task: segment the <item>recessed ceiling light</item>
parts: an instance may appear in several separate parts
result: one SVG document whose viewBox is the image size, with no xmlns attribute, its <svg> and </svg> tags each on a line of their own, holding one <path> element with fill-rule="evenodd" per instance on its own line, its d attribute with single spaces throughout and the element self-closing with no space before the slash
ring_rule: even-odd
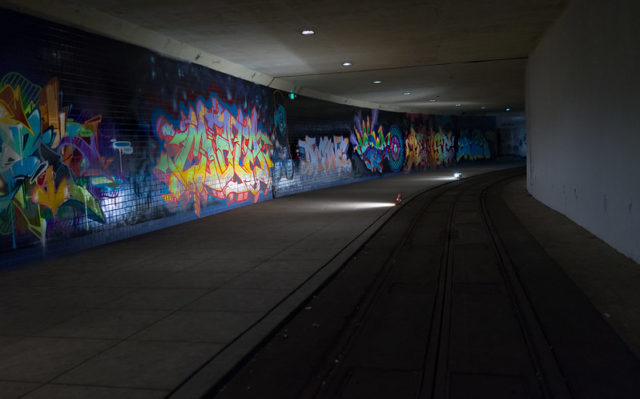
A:
<svg viewBox="0 0 640 399">
<path fill-rule="evenodd" d="M 345 66 L 351 66 L 352 64 L 351 62 L 345 61 L 347 62 L 343 62 L 342 65 Z"/>
<path fill-rule="evenodd" d="M 404 92 L 403 94 L 406 96 L 411 95 L 411 92 Z"/>
<path fill-rule="evenodd" d="M 461 107 L 461 104 L 457 104 L 454 106 L 458 107 Z"/>
<path fill-rule="evenodd" d="M 311 29 L 305 29 L 301 31 L 301 34 L 306 36 L 307 35 L 314 35 L 315 33 L 315 31 Z"/>
<path fill-rule="evenodd" d="M 379 80 L 375 80 L 374 79 L 373 84 L 379 84 L 383 82 Z"/>
</svg>

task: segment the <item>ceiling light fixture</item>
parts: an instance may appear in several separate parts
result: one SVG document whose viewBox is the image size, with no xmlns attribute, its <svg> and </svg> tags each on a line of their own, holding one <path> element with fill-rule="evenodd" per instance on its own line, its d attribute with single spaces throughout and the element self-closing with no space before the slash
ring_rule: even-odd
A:
<svg viewBox="0 0 640 399">
<path fill-rule="evenodd" d="M 383 82 L 379 80 L 375 80 L 374 79 L 373 84 L 379 84 Z"/>
<path fill-rule="evenodd" d="M 342 66 L 352 66 L 352 63 L 347 61 L 345 62 L 344 63 L 343 61 Z"/>
<path fill-rule="evenodd" d="M 315 33 L 315 31 L 311 29 L 305 29 L 301 31 L 301 34 L 307 36 L 316 34 Z"/>
</svg>

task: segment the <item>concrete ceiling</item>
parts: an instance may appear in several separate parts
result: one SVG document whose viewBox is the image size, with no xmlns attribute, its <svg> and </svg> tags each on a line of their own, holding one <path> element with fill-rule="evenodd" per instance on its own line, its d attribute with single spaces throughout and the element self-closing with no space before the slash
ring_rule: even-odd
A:
<svg viewBox="0 0 640 399">
<path fill-rule="evenodd" d="M 192 0 L 181 2 L 171 0 L 66 0 L 65 5 L 84 10 L 83 15 L 91 15 L 91 10 L 172 39 L 260 74 L 261 78 L 268 77 L 290 85 L 303 94 L 315 93 L 352 100 L 352 104 L 367 103 L 389 109 L 429 113 L 479 112 L 483 106 L 486 112 L 501 110 L 508 106 L 515 110 L 524 109 L 524 74 L 527 57 L 550 24 L 558 17 L 569 0 L 360 0 L 354 1 L 334 0 L 320 1 L 298 0 L 236 0 L 228 1 Z M 303 36 L 299 32 L 307 27 L 316 31 L 314 36 Z M 23 0 L 18 8 L 35 1 Z M 353 62 L 351 67 L 341 66 L 344 61 Z M 381 80 L 382 84 L 372 84 L 373 80 Z"/>
</svg>

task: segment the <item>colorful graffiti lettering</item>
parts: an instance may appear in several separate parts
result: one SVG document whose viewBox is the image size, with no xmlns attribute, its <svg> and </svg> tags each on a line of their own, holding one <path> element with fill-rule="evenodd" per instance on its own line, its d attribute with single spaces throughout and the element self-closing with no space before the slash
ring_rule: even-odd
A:
<svg viewBox="0 0 640 399">
<path fill-rule="evenodd" d="M 452 165 L 455 159 L 455 138 L 450 130 L 446 135 L 441 129 L 436 133 L 430 131 L 428 135 L 428 163 L 430 167 L 447 167 Z"/>
<path fill-rule="evenodd" d="M 258 124 L 258 113 L 254 107 L 246 117 L 239 108 L 235 113 L 215 96 L 211 96 L 207 103 L 201 98 L 187 107 L 181 106 L 180 118 L 175 124 L 170 122 L 161 114 L 155 118 L 155 132 L 163 147 L 157 159 L 154 171 L 159 180 L 165 184 L 167 192 L 161 195 L 167 204 L 174 208 L 179 204 L 185 209 L 193 201 L 195 213 L 200 216 L 202 207 L 206 206 L 209 196 L 231 203 L 251 200 L 256 203 L 262 195 L 267 196 L 271 186 L 270 169 L 273 165 L 270 155 L 274 144 Z"/>
<path fill-rule="evenodd" d="M 387 156 L 389 161 L 389 165 L 392 171 L 397 172 L 401 170 L 403 166 L 405 158 L 404 147 L 404 142 L 402 132 L 398 126 L 394 125 L 390 128 L 389 137 L 389 142 L 387 150 Z"/>
<path fill-rule="evenodd" d="M 483 133 L 479 130 L 473 130 L 472 132 L 466 131 L 462 131 L 458 140 L 458 150 L 456 160 L 459 161 L 462 159 L 470 160 L 487 159 L 491 159 L 491 152 L 489 144 Z"/>
<path fill-rule="evenodd" d="M 100 198 L 118 195 L 114 192 L 118 187 L 121 180 L 105 171 L 113 159 L 102 157 L 98 149 L 98 128 L 102 116 L 97 115 L 81 123 L 69 118 L 69 108 L 61 108 L 61 94 L 58 80 L 54 77 L 42 88 L 18 73 L 9 73 L 0 80 L 0 234 L 13 236 L 13 248 L 16 248 L 16 233 L 30 232 L 43 242 L 46 238 L 47 222 L 57 219 L 69 220 L 83 215 L 88 230 L 90 220 L 105 224 L 106 219 L 100 205 Z M 98 186 L 93 184 L 94 179 L 100 179 L 104 185 Z"/>
<path fill-rule="evenodd" d="M 351 134 L 350 139 L 356 153 L 360 156 L 368 170 L 372 171 L 382 173 L 383 169 L 383 162 L 389 143 L 389 133 L 385 135 L 380 125 L 377 132 L 373 129 L 377 123 L 377 118 L 378 114 L 377 110 L 373 110 L 371 118 L 367 116 L 366 120 L 362 120 L 359 114 L 355 116 L 354 132 Z"/>
<path fill-rule="evenodd" d="M 413 169 L 423 169 L 427 167 L 428 157 L 428 140 L 425 134 L 416 132 L 414 125 L 410 125 L 410 132 L 405 141 L 405 149 L 406 159 L 405 168 L 408 172 Z"/>
<path fill-rule="evenodd" d="M 300 170 L 302 174 L 309 175 L 313 175 L 318 173 L 334 171 L 347 173 L 351 172 L 352 166 L 347 154 L 349 143 L 347 138 L 339 136 L 314 138 L 306 136 L 304 140 L 299 140 L 298 145 L 300 153 Z"/>
</svg>

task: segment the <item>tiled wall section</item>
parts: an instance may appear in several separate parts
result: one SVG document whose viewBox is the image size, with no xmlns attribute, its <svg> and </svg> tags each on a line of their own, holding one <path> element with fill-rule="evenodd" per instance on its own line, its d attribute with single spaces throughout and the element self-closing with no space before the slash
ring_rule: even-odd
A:
<svg viewBox="0 0 640 399">
<path fill-rule="evenodd" d="M 1 55 L 0 72 L 0 258 L 2 267 L 105 243 L 277 196 L 393 173 L 449 166 L 461 162 L 492 158 L 497 154 L 495 118 L 468 119 L 442 116 L 410 115 L 347 107 L 301 97 L 294 100 L 279 92 L 199 66 L 169 59 L 147 50 L 0 8 Z"/>
</svg>

